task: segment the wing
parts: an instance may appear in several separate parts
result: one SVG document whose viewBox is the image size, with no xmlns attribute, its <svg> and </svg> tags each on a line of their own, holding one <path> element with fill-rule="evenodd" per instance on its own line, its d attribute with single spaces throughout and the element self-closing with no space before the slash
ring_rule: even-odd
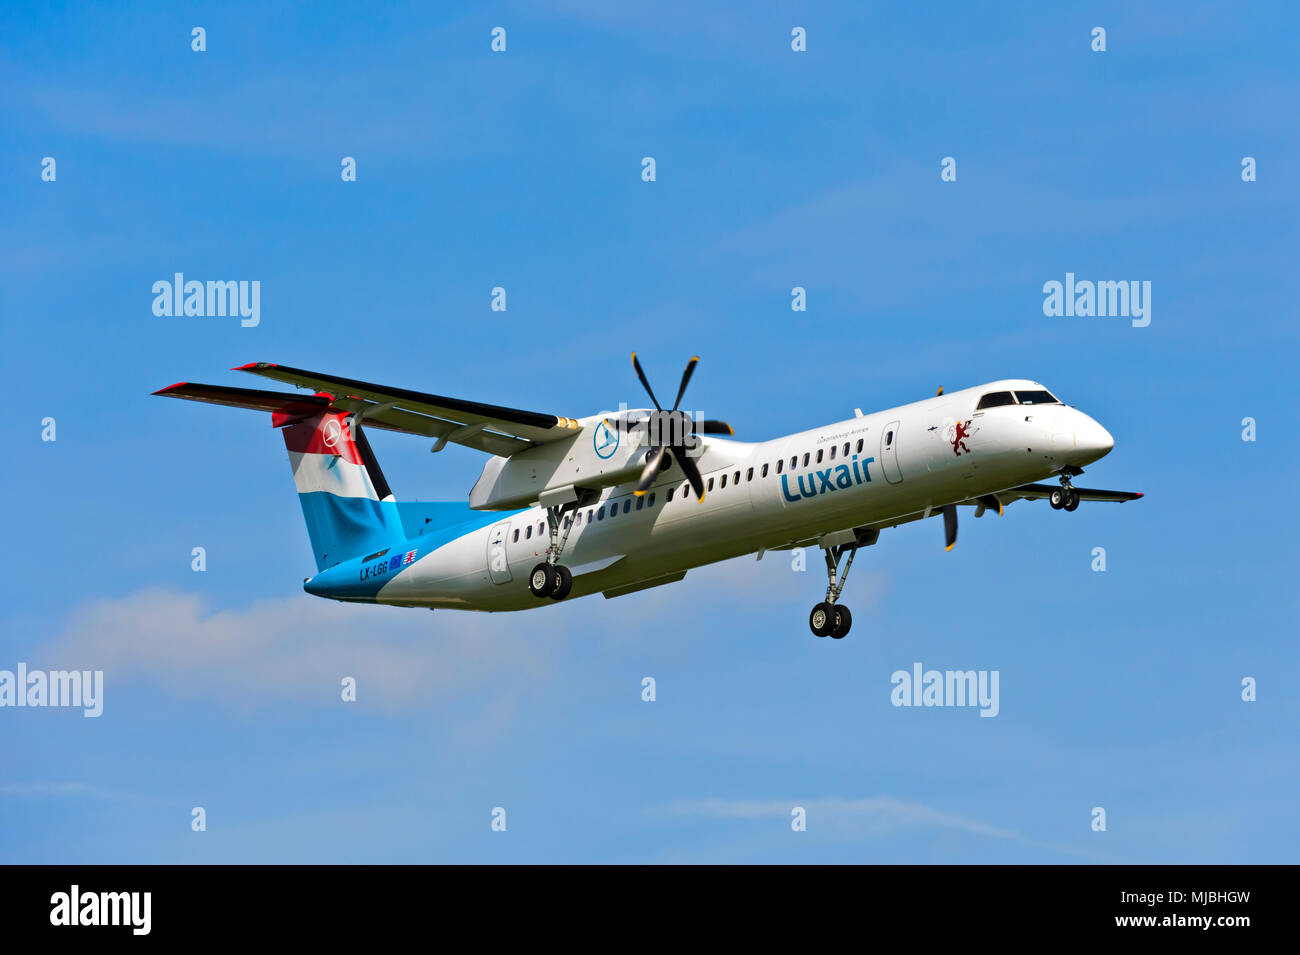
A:
<svg viewBox="0 0 1300 955">
<path fill-rule="evenodd" d="M 331 408 L 359 414 L 366 426 L 439 439 L 435 451 L 450 441 L 495 455 L 507 456 L 536 445 L 571 437 L 582 427 L 572 418 L 463 400 L 345 378 L 269 363 L 251 363 L 235 369 L 329 395 Z"/>
<path fill-rule="evenodd" d="M 1049 498 L 1052 493 L 1060 490 L 1060 485 L 1028 484 L 998 493 L 997 497 L 1004 505 L 1018 499 L 1032 500 Z M 1135 492 L 1089 489 L 1074 487 L 1081 501 L 1116 502 L 1121 503 L 1141 498 L 1145 495 L 1141 492 Z M 978 504 L 977 499 L 962 503 Z"/>
</svg>

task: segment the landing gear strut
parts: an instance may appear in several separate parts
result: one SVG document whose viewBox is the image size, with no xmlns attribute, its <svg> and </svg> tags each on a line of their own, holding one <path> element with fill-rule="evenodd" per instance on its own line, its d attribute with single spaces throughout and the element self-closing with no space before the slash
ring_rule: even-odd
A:
<svg viewBox="0 0 1300 955">
<path fill-rule="evenodd" d="M 813 607 L 809 619 L 810 628 L 817 637 L 829 636 L 834 639 L 842 639 L 850 631 L 852 616 L 848 608 L 837 603 L 846 581 L 858 547 L 856 542 L 851 544 L 823 547 L 827 567 L 828 583 L 826 599 Z M 847 552 L 847 558 L 841 573 L 839 569 L 840 561 Z"/>
<path fill-rule="evenodd" d="M 549 541 L 545 560 L 534 567 L 529 576 L 529 589 L 536 598 L 543 599 L 548 597 L 554 600 L 561 600 L 568 596 L 572 588 L 573 578 L 571 571 L 559 562 L 574 523 L 572 519 L 565 523 L 566 514 L 571 518 L 578 508 L 576 502 L 563 505 L 546 508 L 549 533 Z M 559 535 L 563 526 L 563 536 Z"/>
<path fill-rule="evenodd" d="M 1067 511 L 1074 511 L 1079 506 L 1080 500 L 1078 491 L 1072 487 L 1070 480 L 1071 472 L 1064 472 L 1059 479 L 1062 487 L 1052 491 L 1049 497 L 1049 504 L 1054 509 L 1063 509 Z"/>
</svg>

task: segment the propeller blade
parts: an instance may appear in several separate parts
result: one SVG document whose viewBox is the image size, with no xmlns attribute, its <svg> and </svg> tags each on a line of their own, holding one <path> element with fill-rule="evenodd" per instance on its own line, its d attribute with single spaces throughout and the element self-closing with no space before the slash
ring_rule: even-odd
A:
<svg viewBox="0 0 1300 955">
<path fill-rule="evenodd" d="M 949 504 L 942 509 L 944 523 L 945 541 L 945 550 L 951 551 L 957 539 L 958 521 L 957 509 L 955 505 Z"/>
<path fill-rule="evenodd" d="M 705 494 L 705 489 L 703 481 L 695 461 L 687 455 L 679 452 L 676 458 L 677 462 L 686 476 L 699 501 L 703 501 Z"/>
<path fill-rule="evenodd" d="M 714 434 L 734 436 L 734 429 L 728 423 L 718 420 L 709 419 L 692 426 L 692 433 Z"/>
<path fill-rule="evenodd" d="M 996 495 L 990 494 L 977 498 L 977 501 L 986 508 L 995 510 L 1000 517 L 1003 513 L 1003 506 L 999 498 Z"/>
<path fill-rule="evenodd" d="M 640 381 L 650 396 L 657 410 L 662 410 L 660 405 L 637 358 L 636 353 L 632 352 L 632 359 L 635 371 Z"/>
<path fill-rule="evenodd" d="M 634 491 L 634 495 L 640 496 L 645 494 L 658 475 L 665 462 L 665 457 L 668 453 L 668 447 L 660 447 L 657 452 L 649 455 L 640 479 Z"/>
<path fill-rule="evenodd" d="M 699 360 L 699 356 L 694 356 L 688 362 L 683 374 L 675 402 L 672 409 L 677 411 L 687 386 L 693 374 L 695 368 Z"/>
</svg>

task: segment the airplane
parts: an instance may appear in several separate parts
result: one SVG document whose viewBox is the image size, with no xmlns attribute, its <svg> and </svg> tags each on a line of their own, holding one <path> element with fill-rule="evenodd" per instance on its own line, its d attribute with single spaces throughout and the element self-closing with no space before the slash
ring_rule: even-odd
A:
<svg viewBox="0 0 1300 955">
<path fill-rule="evenodd" d="M 307 593 L 339 601 L 479 611 L 515 611 L 597 593 L 612 598 L 679 581 L 693 568 L 744 555 L 818 546 L 824 552 L 827 590 L 808 616 L 810 629 L 818 637 L 844 638 L 853 616 L 840 600 L 857 550 L 876 544 L 882 529 L 941 516 L 946 550 L 957 542 L 958 508 L 973 507 L 976 518 L 1020 500 L 1047 500 L 1054 510 L 1075 511 L 1081 502 L 1127 502 L 1142 493 L 1077 488 L 1071 480 L 1113 449 L 1113 437 L 1101 424 L 1030 379 L 1002 380 L 867 414 L 762 442 L 737 442 L 730 424 L 694 417 L 679 407 L 699 358 L 689 359 L 672 408 L 662 408 L 635 353 L 632 366 L 655 406 L 576 419 L 412 391 L 269 363 L 252 363 L 233 369 L 304 389 L 311 394 L 180 382 L 155 395 L 265 411 L 283 434 L 318 571 L 302 584 Z M 364 433 L 372 428 L 431 438 L 433 453 L 455 443 L 489 455 L 465 502 L 397 501 Z"/>
</svg>

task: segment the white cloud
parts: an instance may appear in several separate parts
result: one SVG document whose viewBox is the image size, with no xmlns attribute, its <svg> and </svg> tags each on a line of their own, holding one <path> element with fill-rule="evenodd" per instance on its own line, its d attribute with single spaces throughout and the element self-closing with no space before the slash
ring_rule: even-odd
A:
<svg viewBox="0 0 1300 955">
<path fill-rule="evenodd" d="M 43 797 L 86 796 L 94 798 L 110 800 L 147 800 L 151 798 L 131 793 L 118 792 L 81 782 L 67 782 L 39 781 L 20 783 L 0 783 L 0 797 Z"/>
<path fill-rule="evenodd" d="M 914 803 L 882 796 L 862 799 L 828 797 L 815 799 L 769 800 L 733 800 L 717 799 L 677 800 L 664 808 L 673 815 L 739 820 L 779 818 L 788 821 L 795 806 L 802 806 L 807 812 L 809 833 L 820 829 L 843 839 L 880 838 L 910 828 L 937 828 L 958 831 L 1080 857 L 1103 859 L 1101 854 L 1066 846 L 1036 841 L 1014 830 L 998 827 L 976 819 Z"/>
<path fill-rule="evenodd" d="M 59 666 L 104 670 L 108 705 L 115 686 L 134 680 L 153 682 L 182 697 L 215 697 L 244 708 L 251 703 L 277 703 L 286 698 L 340 704 L 340 682 L 345 676 L 357 679 L 357 705 L 390 709 L 401 706 L 440 704 L 489 684 L 499 692 L 519 688 L 542 673 L 546 651 L 553 652 L 559 616 L 543 613 L 526 623 L 517 616 L 456 613 L 341 604 L 304 596 L 260 602 L 243 609 L 209 611 L 202 596 L 159 590 L 147 590 L 127 597 L 94 601 L 74 611 L 60 635 L 41 654 Z"/>
</svg>

